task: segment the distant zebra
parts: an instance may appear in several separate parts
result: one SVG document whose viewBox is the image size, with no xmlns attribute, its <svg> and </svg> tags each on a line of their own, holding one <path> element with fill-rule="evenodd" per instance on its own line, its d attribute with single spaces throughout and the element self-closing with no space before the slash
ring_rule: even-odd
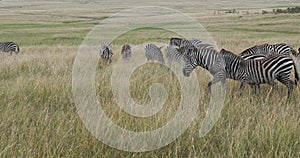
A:
<svg viewBox="0 0 300 158">
<path fill-rule="evenodd" d="M 181 47 L 188 46 L 192 46 L 196 47 L 202 44 L 203 44 L 201 40 L 198 39 L 188 40 L 183 39 L 179 38 L 171 38 L 169 44 L 170 45 Z"/>
<path fill-rule="evenodd" d="M 226 64 L 226 71 L 227 77 L 235 80 L 239 80 L 241 82 L 240 89 L 240 94 L 241 94 L 246 84 L 250 84 L 252 86 L 259 88 L 259 85 L 264 83 L 272 85 L 279 93 L 278 87 L 275 81 L 276 79 L 280 82 L 284 84 L 288 89 L 288 98 L 290 98 L 293 88 L 294 83 L 290 79 L 292 69 L 294 69 L 295 77 L 295 82 L 296 86 L 299 79 L 296 66 L 293 60 L 289 56 L 281 55 L 271 55 L 264 59 L 258 60 L 244 60 L 237 55 L 229 51 L 222 49 L 220 52 L 220 54 L 223 58 Z"/>
<path fill-rule="evenodd" d="M 214 49 L 204 49 L 190 48 L 186 48 L 188 49 L 184 49 L 185 53 L 184 55 L 184 59 L 185 65 L 183 69 L 183 74 L 188 77 L 193 70 L 197 67 L 199 66 L 209 71 L 213 78 L 208 84 L 208 90 L 211 91 L 211 86 L 217 82 L 221 82 L 224 88 L 226 88 L 226 81 L 225 64 L 224 59 L 220 57 L 218 52 Z"/>
<path fill-rule="evenodd" d="M 122 59 L 125 60 L 129 60 L 131 56 L 131 49 L 130 45 L 126 44 L 124 45 L 123 46 L 121 51 Z"/>
<path fill-rule="evenodd" d="M 256 45 L 243 51 L 244 52 L 240 53 L 241 57 L 246 60 L 251 59 L 262 59 L 275 54 L 288 55 L 292 54 L 293 55 L 296 57 L 297 55 L 296 51 L 290 46 L 284 43 L 280 43 L 278 44 L 270 44 Z"/>
<path fill-rule="evenodd" d="M 157 61 L 161 63 L 164 63 L 164 60 L 161 50 L 162 47 L 158 47 L 154 44 L 147 44 L 145 47 L 145 54 L 148 61 Z"/>
<path fill-rule="evenodd" d="M 18 54 L 20 50 L 18 45 L 14 42 L 0 42 L 0 50 L 3 52 L 7 52 L 11 53 L 13 52 L 17 54 Z"/>
<path fill-rule="evenodd" d="M 110 63 L 112 62 L 112 57 L 113 53 L 112 51 L 112 47 L 111 43 L 102 43 L 101 45 L 99 54 L 102 59 L 107 62 Z"/>
</svg>

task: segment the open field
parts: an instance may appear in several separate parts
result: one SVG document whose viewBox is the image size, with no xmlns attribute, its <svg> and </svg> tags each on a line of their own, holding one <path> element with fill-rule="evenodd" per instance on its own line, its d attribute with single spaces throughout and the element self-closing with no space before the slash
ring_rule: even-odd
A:
<svg viewBox="0 0 300 158">
<path fill-rule="evenodd" d="M 152 151 L 141 153 L 133 153 L 117 150 L 102 143 L 91 134 L 85 127 L 77 113 L 72 92 L 72 69 L 79 46 L 88 32 L 102 20 L 121 10 L 136 6 L 156 4 L 163 7 L 169 7 L 180 10 L 195 19 L 204 26 L 211 35 L 219 48 L 225 48 L 237 53 L 255 44 L 285 42 L 297 49 L 300 45 L 300 14 L 261 14 L 262 10 L 269 10 L 299 5 L 296 0 L 285 4 L 280 1 L 248 2 L 235 2 L 229 3 L 216 1 L 204 2 L 193 0 L 189 3 L 181 2 L 145 2 L 136 0 L 129 4 L 116 1 L 73 1 L 55 2 L 25 1 L 20 2 L 8 1 L 0 1 L 0 41 L 15 41 L 20 44 L 21 53 L 17 55 L 11 55 L 1 52 L 0 59 L 0 157 L 300 157 L 300 87 L 295 87 L 291 101 L 286 103 L 286 88 L 280 84 L 281 97 L 269 85 L 262 85 L 261 99 L 254 95 L 248 85 L 242 96 L 238 96 L 239 83 L 235 81 L 228 81 L 226 99 L 221 116 L 211 131 L 207 136 L 200 138 L 198 133 L 209 102 L 209 95 L 206 87 L 210 77 L 209 73 L 200 68 L 196 70 L 201 90 L 199 104 L 198 116 L 185 133 L 174 142 L 162 148 Z M 179 83 L 175 75 L 166 68 L 158 64 L 147 64 L 134 71 L 131 77 L 130 92 L 134 100 L 138 103 L 144 105 L 150 102 L 148 91 L 150 84 L 159 82 L 163 84 L 168 93 L 168 97 L 164 106 L 160 111 L 151 117 L 141 118 L 132 116 L 121 110 L 114 101 L 110 81 L 112 66 L 98 62 L 95 83 L 97 96 L 104 110 L 113 122 L 126 129 L 140 132 L 153 130 L 164 126 L 176 113 L 179 107 L 180 97 Z M 154 41 L 167 44 L 170 37 L 175 34 L 160 29 L 144 28 L 126 33 L 113 41 L 113 49 L 115 53 L 113 63 L 120 58 L 120 50 L 123 43 L 129 43 L 135 45 Z M 232 9 L 236 9 L 237 13 L 225 13 Z"/>
</svg>

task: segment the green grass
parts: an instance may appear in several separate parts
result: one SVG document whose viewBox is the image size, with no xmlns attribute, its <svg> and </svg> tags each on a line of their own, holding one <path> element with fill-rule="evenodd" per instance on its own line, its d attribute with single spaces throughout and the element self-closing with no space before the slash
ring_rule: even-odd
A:
<svg viewBox="0 0 300 158">
<path fill-rule="evenodd" d="M 221 116 L 211 131 L 206 137 L 200 138 L 198 133 L 208 105 L 210 97 L 206 87 L 211 77 L 208 72 L 198 67 L 196 71 L 201 90 L 197 118 L 183 135 L 170 144 L 157 150 L 141 153 L 134 153 L 122 151 L 112 148 L 99 141 L 88 131 L 77 113 L 72 92 L 72 69 L 78 48 L 86 34 L 102 19 L 95 16 L 88 16 L 84 9 L 81 14 L 71 14 L 66 9 L 64 19 L 35 19 L 45 21 L 40 23 L 23 14 L 24 19 L 10 19 L 0 19 L 0 41 L 17 41 L 20 45 L 21 53 L 17 55 L 11 55 L 1 52 L 0 59 L 0 157 L 300 157 L 300 115 L 299 102 L 300 92 L 299 87 L 295 87 L 291 102 L 286 103 L 287 88 L 280 84 L 281 97 L 269 85 L 263 85 L 261 91 L 261 99 L 254 95 L 248 85 L 242 96 L 238 95 L 239 82 L 228 80 L 226 99 Z M 147 64 L 140 67 L 131 74 L 129 90 L 132 98 L 139 104 L 145 105 L 151 101 L 148 91 L 152 83 L 162 83 L 169 94 L 163 109 L 151 117 L 141 118 L 132 116 L 120 109 L 114 101 L 110 81 L 112 66 L 98 62 L 95 81 L 97 97 L 108 117 L 119 126 L 134 131 L 149 131 L 164 126 L 176 113 L 179 107 L 180 97 L 179 81 L 169 69 L 159 64 Z M 299 48 L 299 14 L 289 15 L 262 15 L 250 14 L 214 15 L 209 10 L 205 16 L 199 16 L 195 11 L 195 17 L 211 34 L 219 47 L 229 49 L 237 53 L 253 45 L 264 43 L 286 42 L 295 48 Z M 161 29 L 147 27 L 134 30 L 120 36 L 113 41 L 114 63 L 119 59 L 121 46 L 125 43 L 136 45 L 152 41 L 168 44 L 168 39 L 177 34 Z M 110 12 L 106 8 L 97 12 Z M 19 18 L 19 13 L 11 15 Z M 49 18 L 50 15 L 41 15 Z"/>
</svg>

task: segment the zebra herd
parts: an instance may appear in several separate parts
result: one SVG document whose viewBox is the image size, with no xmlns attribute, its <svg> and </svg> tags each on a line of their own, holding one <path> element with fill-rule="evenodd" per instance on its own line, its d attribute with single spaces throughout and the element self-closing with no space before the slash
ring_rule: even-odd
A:
<svg viewBox="0 0 300 158">
<path fill-rule="evenodd" d="M 0 42 L 0 51 L 5 52 L 12 54 L 13 52 L 17 54 L 20 52 L 20 49 L 18 45 L 14 42 Z"/>
<path fill-rule="evenodd" d="M 166 54 L 166 60 L 168 63 L 177 62 L 183 66 L 183 75 L 187 77 L 190 76 L 191 72 L 197 67 L 201 67 L 207 70 L 213 77 L 207 86 L 209 91 L 211 91 L 211 86 L 219 82 L 226 88 L 226 79 L 230 79 L 240 81 L 239 93 L 242 94 L 246 84 L 249 84 L 256 94 L 260 94 L 260 84 L 270 84 L 279 94 L 278 86 L 275 81 L 277 80 L 286 86 L 288 90 L 288 99 L 290 98 L 293 91 L 293 86 L 297 84 L 299 77 L 295 62 L 292 56 L 296 59 L 298 58 L 300 52 L 300 48 L 298 49 L 298 53 L 290 46 L 284 43 L 256 45 L 243 51 L 242 53 L 236 54 L 224 49 L 217 51 L 214 46 L 206 43 L 198 39 L 187 40 L 179 38 L 171 38 L 168 45 L 165 50 Z M 151 43 L 145 46 L 145 56 L 148 61 L 156 61 L 163 64 L 165 61 L 161 49 L 163 48 Z M 100 57 L 107 61 L 111 61 L 112 54 L 111 44 L 106 43 L 101 45 Z M 129 61 L 131 54 L 131 48 L 127 43 L 122 47 L 121 54 L 123 59 Z M 290 79 L 294 70 L 294 82 Z"/>
<path fill-rule="evenodd" d="M 226 79 L 231 79 L 240 81 L 240 93 L 241 95 L 246 84 L 250 85 L 256 94 L 259 94 L 260 90 L 260 84 L 270 84 L 275 90 L 279 92 L 277 83 L 274 81 L 277 80 L 286 86 L 288 90 L 288 98 L 290 98 L 293 91 L 293 86 L 296 85 L 299 80 L 299 76 L 297 70 L 295 62 L 292 57 L 298 59 L 300 52 L 300 48 L 298 48 L 298 53 L 289 45 L 284 43 L 256 45 L 243 51 L 238 55 L 224 49 L 219 52 L 215 49 L 213 45 L 208 44 L 198 39 L 187 40 L 179 38 L 171 38 L 166 49 L 166 59 L 168 63 L 177 62 L 183 65 L 183 75 L 188 77 L 195 68 L 199 66 L 209 71 L 213 78 L 208 84 L 208 90 L 210 91 L 213 84 L 220 82 L 226 89 Z M 157 61 L 163 64 L 165 61 L 161 49 L 163 48 L 151 43 L 145 46 L 145 56 L 148 61 Z M 111 43 L 102 43 L 100 47 L 100 51 L 99 55 L 101 59 L 111 64 L 113 53 Z M 0 50 L 3 52 L 14 53 L 18 54 L 20 50 L 18 45 L 14 42 L 0 42 Z M 122 59 L 129 61 L 132 55 L 130 44 L 124 44 L 121 50 Z M 292 70 L 294 70 L 294 81 L 291 80 Z"/>
</svg>

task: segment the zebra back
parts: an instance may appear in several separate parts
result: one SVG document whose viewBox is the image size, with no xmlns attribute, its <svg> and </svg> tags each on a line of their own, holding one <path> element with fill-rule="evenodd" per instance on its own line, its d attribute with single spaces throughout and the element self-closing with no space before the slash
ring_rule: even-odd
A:
<svg viewBox="0 0 300 158">
<path fill-rule="evenodd" d="M 213 45 L 204 43 L 200 43 L 202 44 L 198 44 L 194 46 L 198 49 L 215 49 L 215 47 Z"/>
<path fill-rule="evenodd" d="M 241 53 L 240 54 L 241 57 L 245 60 L 253 59 L 264 58 L 268 55 L 270 54 L 274 54 L 275 52 L 273 46 L 272 46 L 268 44 L 265 44 L 261 45 L 256 45 L 245 50 Z"/>
<path fill-rule="evenodd" d="M 154 44 L 150 43 L 152 44 L 147 44 L 145 47 L 145 54 L 148 61 L 155 61 L 155 60 L 161 63 L 164 63 L 164 60 L 161 50 L 162 47 L 158 47 Z"/>
<path fill-rule="evenodd" d="M 191 70 L 187 70 L 186 69 L 187 73 L 189 73 L 195 68 L 198 66 L 199 66 L 211 72 L 212 68 L 213 65 L 217 58 L 218 58 L 219 54 L 216 50 L 212 49 L 199 49 L 187 46 L 188 47 L 183 47 L 179 49 L 179 51 L 184 52 L 184 57 L 185 65 L 186 67 L 190 67 Z"/>
<path fill-rule="evenodd" d="M 0 42 L 0 50 L 3 52 L 8 52 L 12 53 L 13 52 L 17 54 L 20 52 L 19 46 L 14 42 Z"/>
<path fill-rule="evenodd" d="M 291 55 L 297 56 L 297 54 L 295 50 L 290 46 L 284 43 L 278 43 L 280 44 L 276 44 L 270 45 L 271 44 L 256 45 L 253 47 L 247 49 L 240 53 L 241 57 L 246 60 L 253 59 L 261 59 L 269 56 L 272 55 L 278 54 L 283 55 L 288 55 L 293 54 Z"/>
<path fill-rule="evenodd" d="M 297 56 L 297 52 L 289 45 L 285 43 L 280 43 L 278 44 L 273 44 L 273 46 L 275 50 L 275 51 L 277 54 L 288 55 L 292 54 L 293 56 Z"/>
</svg>

